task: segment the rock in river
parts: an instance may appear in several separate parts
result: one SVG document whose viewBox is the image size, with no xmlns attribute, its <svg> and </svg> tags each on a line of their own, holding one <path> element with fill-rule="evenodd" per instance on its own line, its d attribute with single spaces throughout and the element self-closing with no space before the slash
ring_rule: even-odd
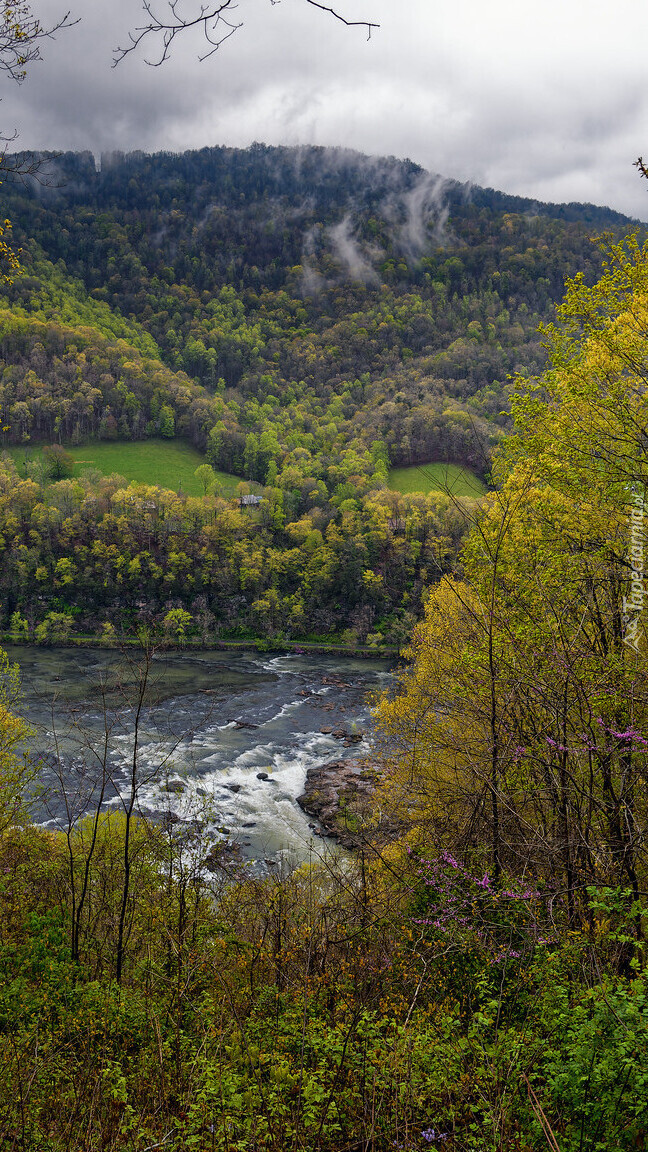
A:
<svg viewBox="0 0 648 1152">
<path fill-rule="evenodd" d="M 376 762 L 365 759 L 345 759 L 330 762 L 308 770 L 304 793 L 297 797 L 297 802 L 307 814 L 316 817 L 328 835 L 334 837 L 342 846 L 350 848 L 357 846 L 361 838 L 362 816 L 381 776 L 381 768 Z"/>
</svg>

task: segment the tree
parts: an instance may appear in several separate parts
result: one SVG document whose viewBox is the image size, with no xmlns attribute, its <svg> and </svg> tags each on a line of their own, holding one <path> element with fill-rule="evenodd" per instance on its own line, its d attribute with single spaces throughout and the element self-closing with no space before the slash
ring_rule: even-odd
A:
<svg viewBox="0 0 648 1152">
<path fill-rule="evenodd" d="M 24 752 L 24 741 L 32 734 L 27 724 L 14 714 L 15 702 L 18 694 L 19 674 L 18 666 L 10 663 L 6 654 L 0 650 L 0 834 L 4 833 L 7 828 L 25 818 L 25 794 L 34 774 L 32 765 Z"/>
<path fill-rule="evenodd" d="M 166 438 L 173 438 L 175 434 L 175 419 L 173 409 L 167 404 L 161 406 L 159 417 L 159 429 L 160 435 Z"/>
<path fill-rule="evenodd" d="M 52 24 L 46 27 L 34 13 L 30 0 L 4 0 L 0 9 L 0 70 L 16 83 L 22 83 L 26 77 L 28 65 L 41 59 L 41 45 L 44 40 L 53 38 L 57 32 L 74 25 L 79 21 L 72 19 L 69 12 Z"/>
<path fill-rule="evenodd" d="M 46 645 L 64 643 L 68 638 L 72 628 L 73 620 L 71 616 L 65 613 L 52 611 L 47 614 L 45 618 L 37 627 L 35 631 L 35 639 L 38 644 Z"/>
<path fill-rule="evenodd" d="M 45 25 L 35 13 L 30 0 L 3 0 L 0 9 L 0 72 L 19 85 L 25 80 L 29 65 L 42 59 L 41 47 L 44 40 L 52 39 L 58 32 L 73 26 L 78 22 L 68 12 L 53 23 Z M 6 171 L 16 172 L 20 175 L 35 175 L 39 170 L 39 157 L 13 158 L 10 164 L 3 154 L 0 160 L 0 166 Z M 4 141 L 5 147 L 16 139 L 17 132 L 9 136 L 0 136 L 0 141 Z M 4 231 L 11 226 L 6 220 L 3 226 Z M 0 244 L 0 254 L 4 254 L 2 244 Z M 0 229 L 0 237 L 4 234 Z"/>
<path fill-rule="evenodd" d="M 10 621 L 10 636 L 14 642 L 28 641 L 29 636 L 29 621 L 21 615 L 19 611 L 14 611 L 11 616 Z"/>
<path fill-rule="evenodd" d="M 44 459 L 48 476 L 54 480 L 58 480 L 71 477 L 74 472 L 75 462 L 73 457 L 60 445 L 55 444 L 50 446 L 45 446 L 42 450 L 42 455 Z"/>
<path fill-rule="evenodd" d="M 568 921 L 577 922 L 585 886 L 602 882 L 623 886 L 636 902 L 647 870 L 648 695 L 645 689 L 648 656 L 643 615 L 644 498 L 648 482 L 648 362 L 645 339 L 648 322 L 648 248 L 631 239 L 611 249 L 604 274 L 592 289 L 579 277 L 570 283 L 556 324 L 545 330 L 552 366 L 535 382 L 519 381 L 513 407 L 517 429 L 494 463 L 497 491 L 486 499 L 463 550 L 465 583 L 446 581 L 429 596 L 425 623 L 415 633 L 412 668 L 401 676 L 402 692 L 378 710 L 400 753 L 396 779 L 407 784 L 406 769 L 418 790 L 418 809 L 429 833 L 442 842 L 447 835 L 481 853 L 488 842 L 495 879 L 500 869 L 529 872 L 562 894 Z"/>
<path fill-rule="evenodd" d="M 57 32 L 74 25 L 77 21 L 72 19 L 69 12 L 51 25 L 44 25 L 34 13 L 29 0 L 3 0 L 0 9 L 0 71 L 16 83 L 21 84 L 26 77 L 28 65 L 41 59 L 41 47 L 43 40 L 53 38 Z M 0 223 L 0 283 L 9 285 L 20 266 L 20 253 L 13 250 L 8 240 L 12 222 L 6 219 Z M 40 164 L 38 156 L 6 159 L 7 146 L 17 138 L 15 130 L 10 136 L 0 134 L 0 170 L 24 176 L 37 174 Z"/>
<path fill-rule="evenodd" d="M 217 484 L 217 479 L 213 468 L 208 464 L 202 464 L 194 471 L 194 475 L 201 485 L 203 489 L 203 495 L 206 496 L 214 492 Z"/>
<path fill-rule="evenodd" d="M 170 610 L 165 616 L 163 622 L 164 631 L 169 637 L 174 638 L 181 644 L 186 640 L 186 632 L 193 622 L 193 618 L 191 614 L 182 608 L 176 608 Z"/>
</svg>

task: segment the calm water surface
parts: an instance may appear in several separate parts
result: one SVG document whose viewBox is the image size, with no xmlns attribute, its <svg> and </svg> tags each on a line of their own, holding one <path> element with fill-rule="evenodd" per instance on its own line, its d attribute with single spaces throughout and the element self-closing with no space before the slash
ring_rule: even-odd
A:
<svg viewBox="0 0 648 1152">
<path fill-rule="evenodd" d="M 217 652 L 166 653 L 154 658 L 142 721 L 138 759 L 139 807 L 144 811 L 201 819 L 214 837 L 236 842 L 242 855 L 252 859 L 305 858 L 313 845 L 313 828 L 295 801 L 304 788 L 307 770 L 333 759 L 369 753 L 372 733 L 367 695 L 390 684 L 390 663 L 339 657 Z M 92 806 L 102 766 L 104 733 L 109 732 L 107 804 L 118 805 L 126 795 L 133 748 L 134 707 L 141 667 L 135 655 L 130 662 L 107 650 L 7 648 L 8 655 L 22 667 L 22 712 L 37 731 L 31 746 L 49 754 L 57 746 L 61 769 L 49 763 L 42 772 L 43 796 L 36 816 L 53 826 L 65 822 L 65 812 Z M 350 747 L 322 729 L 363 733 L 363 741 Z"/>
</svg>

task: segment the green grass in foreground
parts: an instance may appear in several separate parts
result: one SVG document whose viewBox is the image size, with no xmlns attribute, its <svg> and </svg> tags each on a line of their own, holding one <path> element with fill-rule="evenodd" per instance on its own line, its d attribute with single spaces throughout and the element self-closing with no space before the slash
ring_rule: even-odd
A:
<svg viewBox="0 0 648 1152">
<path fill-rule="evenodd" d="M 388 483 L 390 488 L 403 494 L 418 492 L 428 493 L 434 491 L 445 491 L 457 497 L 481 497 L 487 489 L 482 481 L 469 470 L 456 464 L 431 463 L 391 469 L 388 476 Z"/>
<path fill-rule="evenodd" d="M 205 462 L 204 456 L 189 444 L 180 440 L 149 439 L 145 441 L 131 442 L 117 442 L 98 441 L 76 446 L 65 445 L 65 449 L 76 460 L 75 475 L 79 475 L 86 469 L 95 468 L 105 475 L 117 473 L 125 477 L 126 481 L 154 485 L 195 496 L 203 495 L 203 488 L 194 475 L 196 468 Z M 40 447 L 29 446 L 7 449 L 20 469 L 25 459 L 32 459 L 40 454 Z M 216 470 L 216 476 L 226 497 L 234 495 L 241 478 Z"/>
</svg>

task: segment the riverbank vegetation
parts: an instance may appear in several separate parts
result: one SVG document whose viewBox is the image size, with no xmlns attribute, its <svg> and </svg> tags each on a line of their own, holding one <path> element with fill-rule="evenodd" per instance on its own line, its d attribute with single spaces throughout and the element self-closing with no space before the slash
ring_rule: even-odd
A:
<svg viewBox="0 0 648 1152">
<path fill-rule="evenodd" d="M 623 890 L 593 890 L 582 900 L 586 922 L 566 931 L 560 899 L 523 881 L 494 885 L 490 876 L 466 868 L 448 852 L 433 856 L 396 849 L 358 857 L 353 867 L 327 860 L 284 878 L 231 877 L 225 886 L 206 880 L 189 854 L 195 829 L 133 824 L 127 941 L 120 983 L 116 982 L 117 924 L 123 885 L 123 816 L 101 819 L 85 888 L 94 828 L 88 821 L 66 836 L 15 827 L 2 835 L 2 993 L 0 1134 L 6 1147 L 37 1149 L 145 1149 L 160 1142 L 172 1149 L 345 1148 L 560 1149 L 641 1148 L 647 1099 L 644 1060 L 648 1024 L 643 954 L 635 939 L 642 909 L 629 906 Z M 86 898 L 78 922 L 78 960 L 71 959 L 74 890 Z"/>
<path fill-rule="evenodd" d="M 14 637 L 52 643 L 80 634 L 131 634 L 145 624 L 173 637 L 175 628 L 208 642 L 222 635 L 236 639 L 237 632 L 272 639 L 329 638 L 347 643 L 402 645 L 418 613 L 425 585 L 450 565 L 464 531 L 466 508 L 443 494 L 401 496 L 384 488 L 373 491 L 370 480 L 355 476 L 354 497 L 332 502 L 318 489 L 267 488 L 254 506 L 211 494 L 191 498 L 149 485 L 126 484 L 123 477 L 92 474 L 43 484 L 34 479 L 21 479 L 10 461 L 0 465 L 0 531 L 5 552 L 0 582 L 8 629 Z"/>
</svg>

